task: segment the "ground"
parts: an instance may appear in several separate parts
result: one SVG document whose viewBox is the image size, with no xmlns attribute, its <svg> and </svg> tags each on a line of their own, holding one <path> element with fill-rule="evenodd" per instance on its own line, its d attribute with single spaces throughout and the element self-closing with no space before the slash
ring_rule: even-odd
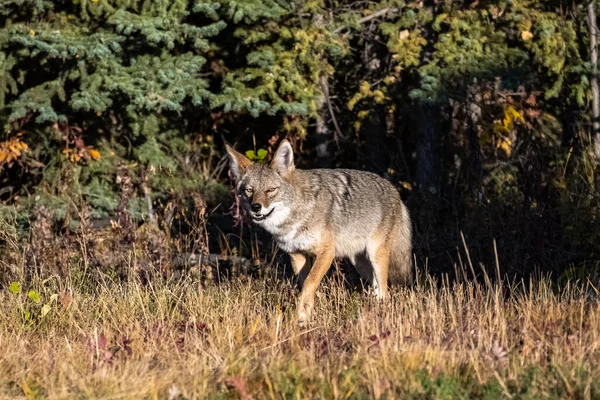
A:
<svg viewBox="0 0 600 400">
<path fill-rule="evenodd" d="M 589 282 L 556 287 L 546 280 L 498 284 L 454 283 L 421 275 L 415 288 L 393 288 L 390 300 L 381 304 L 360 291 L 349 290 L 338 272 L 325 279 L 317 295 L 315 317 L 310 327 L 301 330 L 296 323 L 294 301 L 298 292 L 291 280 L 273 276 L 254 278 L 243 275 L 215 284 L 203 284 L 185 275 L 169 279 L 160 276 L 122 280 L 100 275 L 96 284 L 90 285 L 85 279 L 52 277 L 44 281 L 33 279 L 30 288 L 15 284 L 0 290 L 0 398 L 102 398 L 121 399 L 274 398 L 323 399 L 371 398 L 426 399 L 569 398 L 588 399 L 600 397 L 600 309 L 595 288 Z"/>
</svg>

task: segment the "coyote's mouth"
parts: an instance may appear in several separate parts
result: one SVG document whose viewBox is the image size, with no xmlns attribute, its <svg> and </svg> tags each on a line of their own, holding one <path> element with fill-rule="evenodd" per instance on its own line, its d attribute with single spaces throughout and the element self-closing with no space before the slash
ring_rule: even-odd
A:
<svg viewBox="0 0 600 400">
<path fill-rule="evenodd" d="M 274 208 L 273 208 L 266 214 L 257 215 L 253 214 L 252 217 L 253 221 L 255 222 L 259 222 L 264 220 L 268 217 L 274 212 Z"/>
</svg>

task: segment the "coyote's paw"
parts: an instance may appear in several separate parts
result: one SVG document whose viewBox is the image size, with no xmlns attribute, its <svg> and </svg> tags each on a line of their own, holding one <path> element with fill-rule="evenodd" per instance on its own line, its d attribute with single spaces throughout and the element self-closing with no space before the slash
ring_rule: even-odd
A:
<svg viewBox="0 0 600 400">
<path fill-rule="evenodd" d="M 300 298 L 297 308 L 298 316 L 298 323 L 300 327 L 305 327 L 309 324 L 311 317 L 314 303 L 314 299 L 308 299 Z"/>
<path fill-rule="evenodd" d="M 372 284 L 367 290 L 367 295 L 379 301 L 383 301 L 386 299 L 387 295 L 387 291 L 381 288 L 376 284 Z"/>
</svg>

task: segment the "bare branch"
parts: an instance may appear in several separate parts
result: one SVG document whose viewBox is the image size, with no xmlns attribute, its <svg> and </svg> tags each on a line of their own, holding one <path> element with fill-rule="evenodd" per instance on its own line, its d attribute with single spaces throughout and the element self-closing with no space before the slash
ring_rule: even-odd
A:
<svg viewBox="0 0 600 400">
<path fill-rule="evenodd" d="M 332 121 L 334 125 L 335 131 L 335 136 L 334 138 L 337 144 L 339 137 L 346 139 L 346 136 L 342 132 L 339 126 L 331 103 L 329 91 L 328 77 L 324 74 L 321 79 L 321 88 L 324 94 L 325 98 Z"/>
<path fill-rule="evenodd" d="M 387 7 L 376 12 L 363 18 L 359 19 L 359 24 L 362 24 L 367 22 L 384 15 L 388 13 L 389 12 L 394 12 L 398 10 L 394 8 Z M 346 28 L 346 26 L 342 26 L 333 31 L 335 32 L 333 33 L 338 33 L 341 31 Z"/>
</svg>

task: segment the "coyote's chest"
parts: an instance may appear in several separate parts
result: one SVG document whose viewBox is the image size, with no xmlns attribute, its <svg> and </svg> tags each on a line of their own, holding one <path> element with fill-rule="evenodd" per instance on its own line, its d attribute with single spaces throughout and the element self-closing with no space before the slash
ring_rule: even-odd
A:
<svg viewBox="0 0 600 400">
<path fill-rule="evenodd" d="M 268 232 L 272 235 L 275 241 L 281 249 L 288 253 L 293 252 L 311 252 L 319 241 L 321 236 L 319 230 L 311 229 L 308 227 L 306 221 L 294 221 L 291 216 L 290 209 L 286 207 L 279 209 L 269 218 L 260 225 Z"/>
<path fill-rule="evenodd" d="M 293 228 L 284 233 L 280 232 L 272 236 L 281 249 L 288 253 L 293 252 L 310 252 L 319 241 L 320 236 L 317 232 L 299 228 Z"/>
<path fill-rule="evenodd" d="M 303 224 L 297 221 L 296 223 L 286 224 L 276 227 L 269 227 L 272 229 L 267 229 L 281 249 L 288 253 L 293 252 L 310 252 L 319 241 L 320 239 L 320 234 L 318 231 L 309 229 Z"/>
</svg>

